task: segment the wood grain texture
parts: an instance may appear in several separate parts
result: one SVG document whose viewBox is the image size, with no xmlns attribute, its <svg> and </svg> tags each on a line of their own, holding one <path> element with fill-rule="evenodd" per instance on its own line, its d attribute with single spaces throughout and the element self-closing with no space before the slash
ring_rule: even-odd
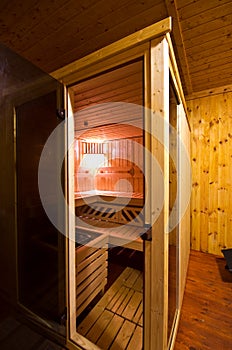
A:
<svg viewBox="0 0 232 350">
<path fill-rule="evenodd" d="M 230 350 L 232 347 L 231 327 L 232 323 L 232 306 L 231 302 L 232 284 L 232 274 L 225 269 L 225 262 L 224 258 L 200 252 L 191 251 L 186 287 L 181 314 L 180 322 L 175 345 L 174 350 Z"/>
<path fill-rule="evenodd" d="M 191 230 L 192 234 L 191 239 L 192 248 L 198 250 L 215 254 L 221 254 L 221 248 L 232 247 L 232 238 L 231 231 L 232 225 L 231 214 L 232 214 L 230 205 L 232 197 L 231 181 L 232 177 L 232 166 L 231 162 L 232 152 L 232 137 L 231 133 L 232 121 L 232 101 L 231 103 L 232 92 L 192 100 L 188 102 L 189 114 L 192 127 L 191 143 L 192 149 L 192 173 Z"/>
<path fill-rule="evenodd" d="M 77 327 L 77 331 L 102 349 L 120 350 L 127 349 L 142 349 L 142 342 L 143 326 L 141 321 L 143 312 L 143 277 L 141 271 L 127 267 L 99 301 L 84 319 Z"/>
<path fill-rule="evenodd" d="M 193 1 L 175 0 L 146 0 L 138 3 L 132 0 L 107 1 L 103 0 L 87 0 L 83 3 L 79 0 L 69 0 L 52 2 L 48 4 L 45 0 L 37 1 L 28 0 L 20 1 L 12 0 L 11 2 L 1 1 L 0 8 L 1 12 L 0 19 L 0 41 L 47 72 L 51 72 L 90 54 L 112 43 L 147 27 L 169 16 L 173 17 L 173 28 L 172 37 L 185 93 L 189 93 L 199 91 L 213 87 L 219 87 L 230 83 L 232 67 L 231 52 L 232 12 L 230 0 Z"/>
</svg>

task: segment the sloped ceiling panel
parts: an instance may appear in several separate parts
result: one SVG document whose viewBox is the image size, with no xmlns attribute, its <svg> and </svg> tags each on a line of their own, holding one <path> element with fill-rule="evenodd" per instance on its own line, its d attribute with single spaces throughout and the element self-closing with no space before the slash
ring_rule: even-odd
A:
<svg viewBox="0 0 232 350">
<path fill-rule="evenodd" d="M 232 0 L 212 0 L 208 1 L 198 0 L 109 0 L 58 0 L 54 1 L 40 0 L 0 0 L 0 41 L 4 44 L 32 62 L 46 72 L 51 72 L 69 63 L 130 34 L 169 16 L 173 16 L 173 27 L 172 38 L 183 83 L 185 94 L 190 94 L 195 92 L 231 84 L 232 76 Z"/>
</svg>

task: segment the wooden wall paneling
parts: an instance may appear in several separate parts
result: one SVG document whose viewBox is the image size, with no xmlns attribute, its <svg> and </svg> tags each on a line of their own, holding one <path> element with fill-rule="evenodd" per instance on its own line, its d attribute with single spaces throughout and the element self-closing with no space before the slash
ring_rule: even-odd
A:
<svg viewBox="0 0 232 350">
<path fill-rule="evenodd" d="M 141 87 L 142 83 L 140 79 L 139 73 L 141 73 L 142 66 L 141 62 L 134 63 L 127 65 L 118 69 L 113 70 L 109 72 L 91 79 L 91 85 L 89 79 L 73 87 L 76 96 L 76 103 L 78 110 L 80 107 L 87 106 L 90 98 L 90 105 L 94 102 L 98 103 L 102 101 L 107 101 L 118 95 L 123 97 L 124 94 L 131 92 L 132 96 L 134 93 L 133 89 L 128 89 L 131 84 L 136 88 Z M 109 90 L 109 83 L 112 86 Z"/>
<path fill-rule="evenodd" d="M 217 240 L 218 242 L 218 246 L 222 248 L 227 240 L 227 229 L 226 224 L 229 208 L 229 203 L 227 199 L 227 194 L 229 187 L 229 179 L 228 175 L 231 159 L 230 161 L 229 147 L 226 145 L 229 141 L 228 133 L 229 127 L 228 109 L 227 97 L 220 100 L 219 104 L 217 104 L 219 113 L 218 112 L 219 126 L 219 143 L 218 170 L 218 224 L 218 236 Z"/>
<path fill-rule="evenodd" d="M 191 103 L 188 106 L 189 113 L 191 124 L 192 133 L 191 134 L 191 146 L 192 168 L 192 188 L 191 211 L 191 220 L 192 224 L 191 229 L 191 235 L 192 239 L 191 240 L 192 248 L 198 250 L 200 249 L 200 228 L 199 211 L 200 197 L 199 186 L 197 181 L 194 182 L 195 179 L 199 180 L 197 177 L 199 160 L 198 155 L 200 150 L 198 146 L 198 119 L 199 121 L 198 109 L 193 111 L 193 107 Z M 193 121 L 192 115 L 196 115 L 196 119 L 195 117 Z M 195 122 L 197 124 L 195 127 Z"/>
<path fill-rule="evenodd" d="M 210 193 L 209 209 L 208 230 L 208 251 L 216 251 L 216 244 L 218 237 L 218 167 L 219 145 L 219 128 L 217 114 L 218 113 L 215 99 L 207 102 L 209 102 L 208 106 L 204 105 L 204 111 L 207 107 L 210 115 L 210 126 L 209 133 L 210 145 L 209 168 L 210 180 L 209 187 Z M 202 196 L 199 209 L 201 210 L 202 200 Z M 202 162 L 202 158 L 200 158 L 200 165 Z M 202 229 L 203 231 L 203 227 L 201 225 Z"/>
<path fill-rule="evenodd" d="M 188 105 L 191 118 L 192 130 L 191 144 L 192 150 L 192 181 L 191 220 L 191 241 L 193 249 L 220 255 L 222 248 L 231 246 L 232 242 L 230 233 L 231 223 L 230 198 L 231 200 L 231 166 L 232 144 L 230 135 L 231 121 L 231 92 L 216 95 L 204 97 L 188 101 Z"/>
<path fill-rule="evenodd" d="M 227 114 L 224 116 L 228 118 L 228 133 L 227 137 L 228 141 L 227 144 L 228 150 L 227 148 L 228 160 L 228 173 L 227 184 L 228 188 L 226 200 L 228 212 L 226 219 L 225 241 L 225 247 L 230 248 L 228 247 L 232 247 L 232 236 L 231 232 L 232 216 L 232 206 L 229 204 L 232 203 L 232 190 L 231 192 L 232 184 L 232 168 L 231 164 L 232 154 L 232 148 L 231 135 L 230 130 L 232 130 L 232 120 L 231 116 L 232 112 L 232 102 L 231 100 L 232 94 L 230 93 L 222 95 L 226 97 L 227 104 L 227 108 L 223 111 Z"/>
</svg>

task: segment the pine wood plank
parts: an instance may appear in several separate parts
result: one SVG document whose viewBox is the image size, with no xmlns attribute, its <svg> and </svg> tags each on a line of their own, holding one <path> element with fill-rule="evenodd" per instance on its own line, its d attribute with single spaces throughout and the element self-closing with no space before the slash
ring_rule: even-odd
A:
<svg viewBox="0 0 232 350">
<path fill-rule="evenodd" d="M 114 315 L 113 313 L 107 310 L 104 310 L 100 317 L 99 317 L 90 330 L 86 335 L 86 338 L 94 343 L 97 343 L 98 340 L 101 336 L 105 329 L 108 325 L 112 319 Z"/>
<path fill-rule="evenodd" d="M 119 68 L 117 67 L 112 70 L 112 71 L 104 73 L 96 77 L 93 77 L 89 80 L 83 81 L 76 85 L 72 87 L 73 91 L 74 89 L 75 97 L 78 96 L 81 101 L 85 97 L 94 96 L 94 92 L 96 88 L 96 96 L 98 93 L 107 92 L 108 90 L 106 85 L 111 84 L 113 87 L 116 83 L 118 85 L 122 79 L 128 78 L 137 74 L 142 74 L 142 61 L 137 61 L 139 62 L 129 63 Z"/>
<path fill-rule="evenodd" d="M 86 269 L 85 269 L 78 274 L 77 273 L 76 279 L 76 283 L 78 284 L 83 281 L 86 277 L 93 272 L 94 272 L 100 265 L 107 266 L 104 264 L 107 258 L 107 252 L 106 252 L 102 255 L 96 260 Z"/>
<path fill-rule="evenodd" d="M 76 316 L 78 316 L 82 313 L 81 312 L 85 310 L 86 308 L 90 303 L 103 289 L 107 282 L 106 278 L 105 280 L 99 281 L 97 286 L 94 286 L 95 288 L 87 297 L 84 302 L 80 305 L 76 304 Z"/>
<path fill-rule="evenodd" d="M 113 350 L 126 349 L 127 346 L 133 333 L 136 326 L 132 323 L 127 320 L 126 319 L 120 330 L 113 344 L 110 348 L 110 350 Z"/>
<path fill-rule="evenodd" d="M 118 315 L 122 315 L 123 312 L 126 307 L 130 301 L 134 293 L 134 291 L 130 289 L 129 290 L 126 296 L 116 311 Z"/>
<path fill-rule="evenodd" d="M 85 336 L 89 340 L 96 342 L 98 346 L 101 346 L 105 349 L 110 348 L 111 344 L 114 346 L 119 345 L 118 341 L 121 340 L 124 342 L 129 341 L 136 326 L 138 322 L 142 327 L 142 314 L 143 310 L 142 305 L 142 293 L 135 291 L 132 289 L 124 286 L 125 281 L 132 275 L 133 269 L 127 267 L 110 288 L 103 296 L 98 303 L 89 313 L 77 328 L 78 333 Z M 124 317 L 121 316 L 123 312 Z M 127 326 L 125 328 L 125 321 Z M 130 307 L 130 303 L 132 303 Z"/>
<path fill-rule="evenodd" d="M 102 275 L 102 279 L 106 279 L 107 277 L 107 265 L 104 267 L 100 267 L 95 271 L 86 279 L 80 284 L 76 287 L 77 294 L 81 293 L 88 285 L 89 284 L 96 279 L 99 275 L 100 274 Z"/>
<path fill-rule="evenodd" d="M 134 293 L 132 296 L 130 301 L 124 310 L 122 314 L 122 318 L 123 317 L 127 319 L 132 320 L 135 315 L 138 308 L 141 303 L 142 299 L 143 296 L 141 292 L 134 292 Z"/>
<path fill-rule="evenodd" d="M 116 293 L 114 297 L 111 301 L 107 306 L 108 309 L 113 311 L 114 313 L 114 311 L 117 307 L 118 304 L 120 304 L 121 300 L 124 296 L 124 294 L 129 290 L 127 289 L 123 286 L 116 292 Z"/>
<path fill-rule="evenodd" d="M 121 317 L 117 315 L 114 315 L 112 319 L 108 325 L 99 339 L 97 343 L 98 346 L 102 349 L 109 349 L 112 343 L 118 332 L 122 326 L 124 319 Z"/>
<path fill-rule="evenodd" d="M 106 249 L 102 248 L 103 249 L 99 248 L 95 253 L 88 257 L 78 264 L 76 264 L 76 272 L 79 273 L 85 268 L 89 265 L 95 260 L 96 260 L 103 255 L 108 250 L 105 248 Z"/>
<path fill-rule="evenodd" d="M 141 18 L 146 19 L 147 26 L 148 25 L 152 24 L 167 16 L 167 12 L 165 6 L 160 0 L 150 3 L 150 5 L 143 10 L 143 9 L 132 17 L 131 14 L 138 6 L 142 5 L 143 8 L 145 4 L 141 4 L 132 2 L 130 8 L 130 15 L 128 19 L 128 15 L 129 14 L 123 13 L 119 10 L 119 18 L 125 15 L 127 18 L 125 21 L 118 21 L 115 15 L 116 9 L 115 9 L 113 17 L 109 15 L 107 19 L 109 21 L 106 31 L 102 30 L 102 24 L 97 23 L 95 29 L 96 34 L 93 39 L 93 37 L 90 32 L 85 32 L 84 42 L 80 45 L 80 49 L 82 52 L 81 56 L 76 47 L 72 47 L 72 50 L 63 54 L 61 58 L 63 62 L 72 62 L 74 57 L 82 57 L 99 48 L 104 47 L 108 44 L 112 42 L 112 37 L 115 40 L 120 40 L 128 34 L 134 33 L 138 30 L 142 30 L 144 27 L 144 23 L 141 22 Z M 88 41 L 88 47 L 92 49 L 86 50 L 86 45 L 83 43 Z M 51 61 L 51 67 L 54 66 L 54 58 L 52 63 Z M 159 28 L 159 34 L 162 35 L 163 34 Z M 157 12 L 158 16 L 153 17 Z M 127 30 L 125 35 L 125 26 Z M 123 47 L 127 47 L 126 43 Z M 150 30 L 150 36 L 152 31 Z M 137 26 L 134 24 L 137 23 Z M 73 41 L 73 35 L 72 38 Z"/>
<path fill-rule="evenodd" d="M 232 61 L 230 58 L 229 62 L 221 62 L 222 66 L 223 65 L 221 70 L 219 74 L 218 67 L 219 66 L 211 67 L 208 66 L 208 67 L 207 71 L 210 77 L 210 79 L 212 79 L 216 77 L 219 77 L 221 73 L 222 75 L 231 70 L 232 65 Z M 203 71 L 193 72 L 192 74 L 196 80 L 196 81 L 201 79 L 203 75 Z"/>
<path fill-rule="evenodd" d="M 228 51 L 222 51 L 219 53 L 217 53 L 217 56 L 212 55 L 203 59 L 196 62 L 191 64 L 190 70 L 193 75 L 196 72 L 198 72 L 206 70 L 206 69 L 211 67 L 213 68 L 217 67 L 221 64 L 223 65 L 228 63 L 231 62 L 231 53 L 228 49 Z M 185 98 L 188 99 L 188 96 Z"/>
<path fill-rule="evenodd" d="M 129 292 L 129 288 L 127 288 L 123 286 L 120 290 L 120 295 L 116 302 L 112 307 L 111 305 L 111 309 L 114 313 L 118 313 L 117 311 L 126 297 Z"/>
<path fill-rule="evenodd" d="M 160 209 L 155 200 L 152 200 L 151 213 L 152 211 L 152 221 L 151 262 L 151 309 L 144 309 L 150 320 L 151 333 L 153 328 L 157 330 L 156 337 L 150 336 L 150 348 L 164 350 L 167 346 L 167 312 L 168 296 L 167 292 L 168 266 L 168 237 L 167 232 L 169 205 L 168 207 L 169 197 L 169 181 L 168 177 L 169 171 L 169 155 L 164 150 L 164 145 L 169 145 L 168 132 L 167 128 L 169 115 L 169 60 L 168 43 L 165 38 L 159 43 L 154 40 L 151 44 L 151 104 L 152 114 L 151 125 L 152 143 L 152 154 L 159 163 L 163 176 L 164 186 L 161 194 L 159 183 L 157 169 L 152 163 L 151 175 L 152 173 L 151 190 L 152 193 L 159 193 L 163 201 L 162 206 Z M 157 122 L 156 115 L 160 116 L 160 128 L 157 133 Z"/>
<path fill-rule="evenodd" d="M 141 272 L 137 270 L 133 269 L 135 270 L 132 270 L 130 276 L 128 276 L 128 277 L 124 283 L 124 285 L 130 288 L 133 288 L 134 283 L 136 282 L 138 278 L 141 274 Z"/>
<path fill-rule="evenodd" d="M 219 39 L 223 37 L 226 37 L 230 35 L 232 31 L 232 25 L 226 25 L 225 27 L 223 26 L 213 30 L 213 39 Z M 185 40 L 185 48 L 187 49 L 199 45 L 199 37 L 194 37 L 187 40 Z M 204 42 L 210 42 L 208 41 L 212 40 L 212 33 L 211 31 L 209 32 L 202 32 L 201 35 L 201 41 Z M 191 67 L 190 68 L 191 70 Z"/>
<path fill-rule="evenodd" d="M 231 14 L 231 3 L 229 2 L 224 4 L 223 4 L 214 8 L 209 9 L 204 12 L 204 16 L 192 16 L 189 18 L 182 20 L 181 21 L 181 27 L 183 31 L 192 29 L 192 28 L 205 24 L 208 26 L 208 32 L 210 28 L 210 24 L 212 18 L 214 19 L 226 16 L 226 15 Z"/>
<path fill-rule="evenodd" d="M 212 0 L 209 2 L 204 2 L 200 0 L 199 0 L 189 3 L 187 3 L 183 4 L 186 6 L 181 7 L 178 9 L 178 13 L 181 19 L 181 20 L 185 20 L 196 15 L 202 14 L 203 13 L 208 10 L 213 9 L 214 9 L 216 13 L 217 9 L 217 7 L 230 2 L 230 0 Z M 179 7 L 179 2 L 181 1 L 177 1 Z M 209 18 L 211 18 L 210 15 Z"/>
<path fill-rule="evenodd" d="M 231 306 L 232 274 L 225 270 L 225 262 L 224 258 L 213 255 L 192 250 L 190 256 L 190 260 L 187 280 L 185 294 L 182 308 L 180 322 L 175 345 L 174 350 L 185 350 L 190 348 L 206 350 L 213 349 L 230 349 L 232 345 L 231 331 L 232 317 Z"/>
<path fill-rule="evenodd" d="M 142 341 L 143 339 L 143 332 L 142 327 L 137 326 L 127 347 L 127 350 L 141 350 L 143 347 Z"/>
<path fill-rule="evenodd" d="M 98 269 L 100 270 L 98 274 L 94 280 L 90 279 L 85 280 L 86 283 L 86 287 L 84 288 L 79 289 L 79 286 L 77 289 L 76 305 L 77 309 L 86 301 L 86 299 L 90 297 L 92 293 L 96 291 L 96 289 L 99 289 L 99 285 L 106 285 L 107 281 L 107 274 L 106 269 Z"/>
<path fill-rule="evenodd" d="M 143 290 L 143 273 L 140 273 L 140 274 L 137 279 L 133 285 L 133 289 L 137 291 L 141 291 L 140 292 Z"/>
<path fill-rule="evenodd" d="M 120 53 L 124 47 L 130 48 L 134 46 L 134 41 L 138 46 L 138 43 L 142 43 L 152 38 L 153 37 L 162 35 L 164 33 L 169 31 L 171 26 L 170 19 L 167 19 L 159 22 L 143 31 L 139 33 L 139 39 L 138 37 L 138 33 L 131 34 L 130 36 L 125 39 L 122 39 L 115 43 L 108 46 L 103 49 L 99 50 L 93 54 L 91 54 L 84 58 L 52 73 L 53 78 L 60 79 L 64 80 L 64 77 L 67 76 L 72 72 L 72 74 L 82 69 L 88 65 L 96 64 L 98 60 L 102 60 L 108 58 L 116 53 Z M 71 82 L 65 81 L 69 84 Z"/>
<path fill-rule="evenodd" d="M 133 318 L 133 322 L 137 324 L 140 324 L 142 327 L 143 321 L 141 323 L 141 320 L 143 320 L 143 303 L 141 300 L 141 303 L 140 303 L 138 308 Z"/>
<path fill-rule="evenodd" d="M 85 336 L 92 326 L 97 320 L 101 315 L 105 309 L 104 306 L 105 305 L 101 305 L 97 304 L 90 312 L 86 318 L 77 326 L 77 332 Z"/>
<path fill-rule="evenodd" d="M 197 26 L 196 27 L 194 23 L 189 30 L 187 29 L 183 31 L 182 32 L 183 37 L 184 41 L 189 39 L 198 37 L 199 41 L 202 34 L 203 33 L 212 32 L 218 29 L 218 28 L 225 27 L 232 24 L 231 23 L 232 13 L 231 15 L 230 13 L 226 15 L 221 17 L 216 16 L 216 18 L 213 18 L 210 22 L 206 22 L 200 25 Z"/>
</svg>

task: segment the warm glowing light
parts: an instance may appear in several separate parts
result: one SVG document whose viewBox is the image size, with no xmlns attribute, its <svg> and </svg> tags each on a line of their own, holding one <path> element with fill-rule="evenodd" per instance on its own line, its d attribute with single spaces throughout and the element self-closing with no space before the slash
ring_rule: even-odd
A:
<svg viewBox="0 0 232 350">
<path fill-rule="evenodd" d="M 91 139 L 93 138 L 89 139 L 89 138 L 85 140 L 85 142 L 92 143 L 104 143 L 104 140 L 102 139 L 95 138 Z"/>
<path fill-rule="evenodd" d="M 106 158 L 105 158 L 104 154 L 84 154 L 80 166 L 88 169 L 92 171 L 91 172 L 95 173 L 99 168 L 104 166 L 106 162 Z"/>
</svg>

